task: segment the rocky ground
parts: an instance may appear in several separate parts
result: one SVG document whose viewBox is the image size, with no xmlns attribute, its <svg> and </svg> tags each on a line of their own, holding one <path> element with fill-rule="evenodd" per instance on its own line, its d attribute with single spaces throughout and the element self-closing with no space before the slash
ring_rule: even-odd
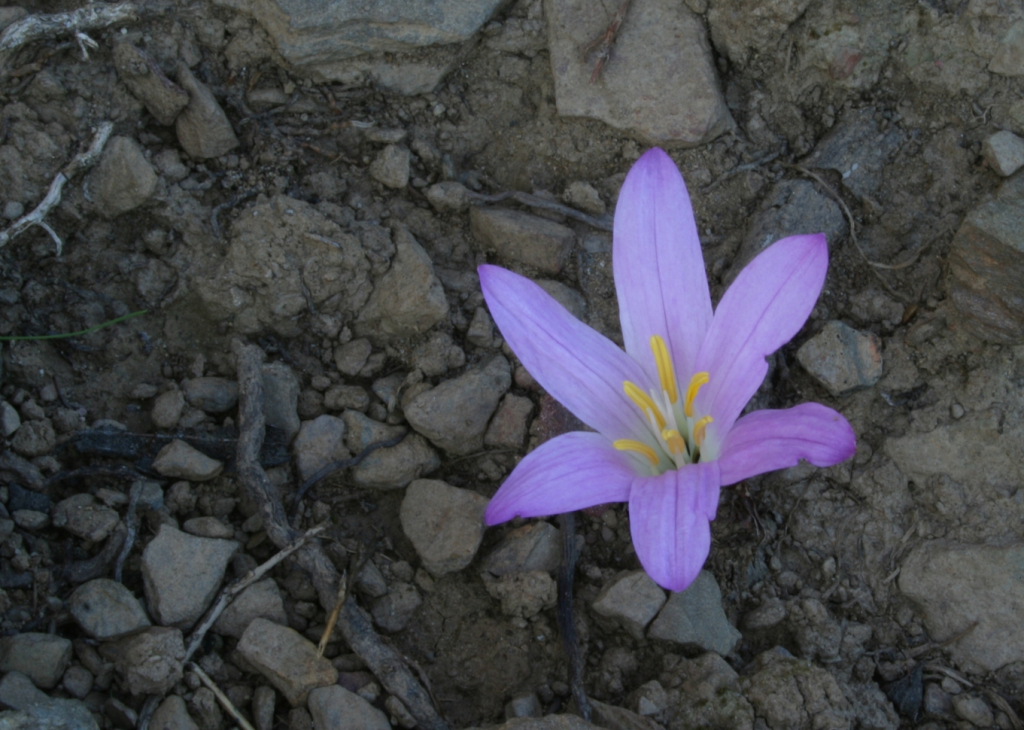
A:
<svg viewBox="0 0 1024 730">
<path fill-rule="evenodd" d="M 256 729 L 445 727 L 575 728 L 568 662 L 558 634 L 555 577 L 563 547 L 556 521 L 532 520 L 484 530 L 481 509 L 525 451 L 575 424 L 516 361 L 485 309 L 474 267 L 494 261 L 530 276 L 586 323 L 620 342 L 610 260 L 610 216 L 626 170 L 650 144 L 668 148 L 689 183 L 715 299 L 760 248 L 786 234 L 825 231 L 832 254 L 827 286 L 806 328 L 776 355 L 752 409 L 821 401 L 845 414 L 859 437 L 855 459 L 825 470 L 800 466 L 724 489 L 707 569 L 687 592 L 668 595 L 638 569 L 624 504 L 579 515 L 574 612 L 594 722 L 609 729 L 1024 728 L 1024 236 L 1024 96 L 1024 5 L 1016 0 L 632 0 L 479 0 L 405 4 L 258 0 L 142 1 L 131 7 L 94 4 L 23 34 L 27 16 L 78 10 L 78 0 L 32 1 L 0 11 L 0 214 L 0 334 L 5 336 L 0 408 L 0 703 L 0 727 L 217 729 L 239 725 L 227 701 Z M 251 577 L 223 613 L 211 608 L 229 583 Z M 318 524 L 322 532 L 277 564 L 281 549 Z M 57 197 L 32 217 L 58 175 L 69 178 Z M 624 8 L 614 46 L 599 42 Z M 341 466 L 299 495 L 324 466 Z M 316 645 L 336 619 L 321 656 Z"/>
</svg>

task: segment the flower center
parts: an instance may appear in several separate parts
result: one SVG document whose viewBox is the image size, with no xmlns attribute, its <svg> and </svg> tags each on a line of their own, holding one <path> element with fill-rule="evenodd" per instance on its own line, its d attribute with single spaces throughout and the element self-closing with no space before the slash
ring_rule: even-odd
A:
<svg viewBox="0 0 1024 730">
<path fill-rule="evenodd" d="M 713 421 L 710 415 L 699 417 L 694 413 L 694 401 L 701 386 L 709 382 L 709 373 L 700 371 L 691 377 L 684 396 L 680 401 L 674 367 L 667 347 L 661 336 L 653 335 L 650 341 L 659 375 L 660 392 L 654 389 L 645 392 L 632 381 L 623 381 L 624 392 L 637 406 L 643 414 L 656 447 L 648 440 L 620 439 L 613 442 L 614 447 L 644 457 L 659 475 L 672 468 L 678 469 L 686 464 L 697 463 L 700 459 L 700 449 L 704 439 L 707 425 Z"/>
</svg>

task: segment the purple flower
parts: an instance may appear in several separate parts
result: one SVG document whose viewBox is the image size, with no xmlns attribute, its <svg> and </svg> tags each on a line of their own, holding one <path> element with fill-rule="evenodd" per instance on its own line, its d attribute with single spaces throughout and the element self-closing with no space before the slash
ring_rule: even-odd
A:
<svg viewBox="0 0 1024 730">
<path fill-rule="evenodd" d="M 836 411 L 814 402 L 788 409 L 756 411 L 740 418 L 740 413 L 767 373 L 766 357 L 790 340 L 806 321 L 822 289 L 828 265 L 828 249 L 824 235 L 799 235 L 780 240 L 761 253 L 738 276 L 713 313 L 696 226 L 686 187 L 678 169 L 664 151 L 652 148 L 639 159 L 625 179 L 615 211 L 613 265 L 625 351 L 575 318 L 532 281 L 499 267 L 487 265 L 478 268 L 483 292 L 494 321 L 527 370 L 554 398 L 595 431 L 566 433 L 541 445 L 522 460 L 488 504 L 485 519 L 490 526 L 515 517 L 547 516 L 610 502 L 629 502 L 631 535 L 640 562 L 656 583 L 679 592 L 696 579 L 710 549 L 710 521 L 715 518 L 721 486 L 806 460 L 817 466 L 830 466 L 853 456 L 856 441 L 849 423 Z"/>
</svg>

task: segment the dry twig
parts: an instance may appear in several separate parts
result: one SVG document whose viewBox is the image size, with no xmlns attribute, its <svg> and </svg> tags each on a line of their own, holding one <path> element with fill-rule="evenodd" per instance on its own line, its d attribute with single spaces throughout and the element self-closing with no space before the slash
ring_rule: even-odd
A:
<svg viewBox="0 0 1024 730">
<path fill-rule="evenodd" d="M 631 0 L 623 0 L 604 33 L 589 44 L 584 51 L 584 56 L 589 56 L 596 48 L 597 52 L 597 59 L 589 83 L 596 83 L 604 66 L 610 59 L 611 51 L 622 23 L 628 10 Z"/>
<path fill-rule="evenodd" d="M 95 41 L 88 37 L 84 31 L 100 29 L 137 19 L 137 9 L 133 3 L 123 3 L 116 5 L 101 3 L 94 3 L 71 12 L 28 16 L 8 26 L 0 36 L 0 73 L 5 75 L 7 62 L 13 53 L 26 44 L 65 35 L 73 35 L 83 54 L 87 58 L 86 46 L 96 47 Z"/>
<path fill-rule="evenodd" d="M 43 220 L 50 210 L 60 202 L 63 187 L 71 178 L 95 164 L 113 130 L 113 122 L 101 122 L 92 143 L 88 149 L 80 153 L 55 176 L 44 199 L 34 210 L 18 219 L 7 229 L 0 233 L 0 247 L 4 246 L 11 240 L 32 226 L 38 226 L 44 229 L 55 243 L 58 257 L 62 252 L 63 241 Z"/>
<path fill-rule="evenodd" d="M 596 229 L 611 232 L 613 228 L 611 216 L 594 217 L 570 207 L 561 204 L 538 196 L 519 191 L 507 191 L 499 194 L 489 195 L 469 191 L 470 200 L 483 203 L 495 203 L 510 199 L 529 207 L 555 212 L 584 223 Z"/>
<path fill-rule="evenodd" d="M 243 730 L 256 730 L 237 709 L 230 700 L 213 681 L 198 665 L 194 663 L 189 663 L 189 669 L 194 672 L 203 684 L 213 692 L 217 700 L 222 706 L 234 719 Z"/>
</svg>

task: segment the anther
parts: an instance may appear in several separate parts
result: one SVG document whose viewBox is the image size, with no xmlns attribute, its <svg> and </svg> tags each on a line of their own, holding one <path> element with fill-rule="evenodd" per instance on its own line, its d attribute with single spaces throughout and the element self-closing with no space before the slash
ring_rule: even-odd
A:
<svg viewBox="0 0 1024 730">
<path fill-rule="evenodd" d="M 701 446 L 705 438 L 707 425 L 713 421 L 712 417 L 709 415 L 703 417 L 694 424 L 693 431 L 693 435 L 694 441 L 697 446 Z"/>
<path fill-rule="evenodd" d="M 677 429 L 663 429 L 661 433 L 662 437 L 665 441 L 671 453 L 675 455 L 686 453 L 686 445 L 685 441 Z"/>
<path fill-rule="evenodd" d="M 630 381 L 623 381 L 623 388 L 625 393 L 640 409 L 646 415 L 649 411 L 658 423 L 658 428 L 663 429 L 666 424 L 666 419 L 649 395 L 641 390 L 640 388 Z"/>
<path fill-rule="evenodd" d="M 618 450 L 635 452 L 645 457 L 651 462 L 652 466 L 657 466 L 659 461 L 657 454 L 654 450 L 642 442 L 630 439 L 620 439 L 613 442 L 613 446 Z"/>
<path fill-rule="evenodd" d="M 662 389 L 666 393 L 670 403 L 677 403 L 678 397 L 675 375 L 670 355 L 665 342 L 660 336 L 654 335 L 649 339 L 655 359 Z"/>
<path fill-rule="evenodd" d="M 709 372 L 699 372 L 694 374 L 691 380 L 686 393 L 684 403 L 684 414 L 688 417 L 693 417 L 693 403 L 701 386 L 709 382 Z"/>
</svg>

